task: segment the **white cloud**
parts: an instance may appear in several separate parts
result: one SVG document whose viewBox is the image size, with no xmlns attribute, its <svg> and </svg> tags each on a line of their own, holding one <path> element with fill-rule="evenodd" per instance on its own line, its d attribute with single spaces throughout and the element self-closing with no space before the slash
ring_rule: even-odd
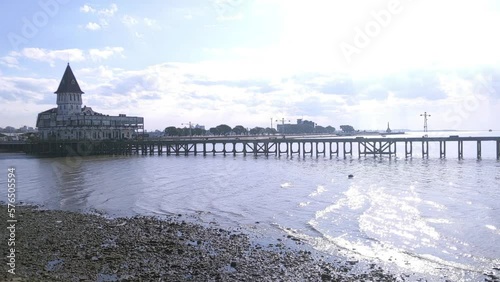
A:
<svg viewBox="0 0 500 282">
<path fill-rule="evenodd" d="M 98 61 L 105 60 L 115 55 L 121 55 L 123 58 L 123 54 L 124 48 L 120 47 L 106 47 L 103 49 L 90 49 L 88 53 L 89 53 L 90 58 L 94 61 Z"/>
<path fill-rule="evenodd" d="M 100 18 L 99 23 L 102 28 L 108 27 L 109 25 L 109 24 L 108 20 L 104 19 L 101 19 Z"/>
<path fill-rule="evenodd" d="M 177 120 L 181 116 L 186 116 L 212 127 L 228 120 L 233 120 L 248 126 L 265 125 L 259 123 L 268 121 L 267 115 L 286 115 L 292 118 L 292 109 L 313 115 L 315 105 L 321 106 L 323 112 L 316 114 L 316 121 L 330 122 L 328 117 L 323 116 L 342 101 L 341 97 L 319 93 L 310 96 L 304 95 L 305 91 L 303 86 L 297 83 L 274 84 L 253 75 L 227 76 L 235 68 L 228 65 L 220 66 L 216 63 L 206 63 L 196 64 L 164 64 L 152 66 L 138 71 L 120 71 L 114 74 L 114 80 L 110 83 L 108 79 L 100 84 L 95 84 L 86 92 L 101 93 L 99 100 L 104 98 L 107 109 L 111 110 L 121 107 L 134 111 L 130 114 L 147 116 L 152 127 L 162 128 L 166 125 L 163 120 L 169 120 L 174 123 L 183 121 Z M 125 105 L 122 96 L 127 96 Z M 159 107 L 162 111 L 158 112 Z"/>
<path fill-rule="evenodd" d="M 129 15 L 124 15 L 122 18 L 122 23 L 123 23 L 128 26 L 133 26 L 137 24 L 138 24 L 138 20 L 135 18 Z"/>
<path fill-rule="evenodd" d="M 146 18 L 143 19 L 145 24 L 148 26 L 150 26 L 150 27 L 155 25 L 156 24 L 156 20 L 151 19 L 146 17 Z"/>
<path fill-rule="evenodd" d="M 18 52 L 11 52 L 10 56 L 17 58 L 25 58 L 30 60 L 49 63 L 52 66 L 54 66 L 56 60 L 69 61 L 81 61 L 85 60 L 85 56 L 83 51 L 79 49 L 71 49 L 53 50 L 49 50 L 41 48 L 25 48 Z"/>
<path fill-rule="evenodd" d="M 134 34 L 137 38 L 141 38 L 143 37 L 143 33 L 139 32 L 140 30 L 141 32 L 144 27 L 155 29 L 160 29 L 162 28 L 158 25 L 156 20 L 147 17 L 141 18 L 143 19 L 139 18 L 129 15 L 124 15 L 121 20 L 124 25 L 129 28 L 133 35 Z M 139 31 L 137 30 L 140 29 Z"/>
<path fill-rule="evenodd" d="M 80 6 L 80 11 L 84 13 L 88 13 L 97 14 L 102 16 L 111 17 L 118 11 L 118 6 L 114 3 L 110 5 L 109 8 L 99 9 L 97 9 L 87 4 L 86 4 L 81 7 Z"/>
<path fill-rule="evenodd" d="M 25 48 L 18 52 L 12 52 L 7 56 L 0 59 L 1 64 L 15 64 L 19 65 L 18 59 L 21 58 L 41 62 L 47 62 L 50 66 L 54 66 L 56 61 L 63 61 L 76 62 L 88 60 L 97 61 L 105 60 L 117 55 L 123 57 L 124 47 L 105 47 L 101 49 L 91 49 L 87 51 L 80 49 L 72 49 L 50 50 L 39 48 Z"/>
<path fill-rule="evenodd" d="M 0 59 L 0 64 L 4 65 L 10 68 L 14 68 L 19 69 L 19 63 L 16 57 L 10 56 L 5 56 L 1 58 Z"/>
<path fill-rule="evenodd" d="M 228 15 L 219 15 L 217 18 L 218 21 L 229 21 L 242 20 L 243 18 L 243 14 L 241 13 L 236 13 L 238 14 Z"/>
<path fill-rule="evenodd" d="M 97 30 L 101 29 L 101 26 L 97 23 L 93 22 L 89 22 L 85 27 L 86 29 L 94 31 Z"/>
<path fill-rule="evenodd" d="M 242 5 L 244 4 L 244 1 L 240 0 L 216 0 L 212 2 L 217 14 L 217 18 L 215 18 L 219 21 L 230 21 L 239 20 L 243 19 L 243 14 L 238 10 L 242 9 Z"/>
<path fill-rule="evenodd" d="M 85 4 L 84 6 L 80 7 L 80 11 L 84 13 L 95 13 L 96 11 L 96 9 L 95 9 L 89 5 Z"/>
<path fill-rule="evenodd" d="M 38 78 L 7 76 L 0 76 L 0 124 L 1 127 L 9 125 L 17 127 L 27 125 L 35 127 L 37 113 L 41 112 L 54 107 L 56 103 L 55 95 L 53 93 L 57 88 L 60 77 L 54 78 Z"/>
<path fill-rule="evenodd" d="M 47 104 L 50 100 L 51 96 L 49 96 L 57 86 L 53 85 L 57 83 L 56 79 L 35 78 L 23 77 L 0 77 L 0 104 L 19 102 L 24 103 L 24 106 L 30 105 Z"/>
<path fill-rule="evenodd" d="M 106 9 L 102 9 L 97 11 L 98 14 L 101 15 L 109 17 L 113 16 L 117 11 L 118 10 L 118 6 L 114 3 L 110 5 L 110 8 Z"/>
<path fill-rule="evenodd" d="M 103 9 L 97 9 L 92 7 L 92 6 L 85 4 L 84 6 L 80 7 L 80 11 L 84 13 L 94 14 L 98 15 L 98 22 L 94 21 L 92 21 L 88 22 L 85 26 L 80 25 L 79 27 L 83 27 L 88 30 L 95 31 L 109 26 L 109 22 L 107 18 L 113 17 L 116 12 L 117 12 L 118 8 L 116 4 L 111 4 L 109 8 Z"/>
<path fill-rule="evenodd" d="M 86 78 L 98 77 L 99 79 L 107 81 L 111 81 L 114 77 L 114 73 L 117 72 L 122 72 L 123 70 L 115 68 L 110 68 L 107 66 L 101 65 L 97 67 L 79 69 L 78 74 L 83 77 L 82 83 L 85 84 Z"/>
<path fill-rule="evenodd" d="M 497 108 L 500 103 L 499 87 L 495 79 L 500 76 L 500 70 L 482 70 L 479 74 L 485 76 L 483 80 L 473 79 L 469 71 L 462 73 L 452 71 L 445 75 L 430 71 L 415 72 L 359 82 L 353 91 L 346 94 L 344 81 L 349 80 L 350 75 L 345 73 L 307 73 L 280 69 L 270 65 L 264 69 L 261 62 L 233 62 L 206 61 L 197 63 L 164 63 L 133 71 L 102 66 L 83 69 L 74 69 L 82 89 L 86 93 L 84 103 L 99 112 L 112 115 L 123 113 L 134 116 L 144 116 L 149 129 L 159 129 L 189 121 L 210 127 L 223 123 L 231 125 L 241 124 L 247 127 L 268 126 L 269 117 L 293 120 L 300 118 L 311 120 L 323 126 L 330 125 L 337 127 L 341 124 L 351 124 L 357 129 L 384 129 L 390 120 L 391 128 L 422 128 L 419 114 L 425 111 L 433 113 L 432 128 L 496 128 L 495 122 L 500 119 Z M 26 98 L 36 94 L 36 83 L 18 83 L 14 85 L 12 80 L 0 83 L 6 90 L 0 100 L 12 101 L 20 98 L 9 93 L 13 89 L 18 89 Z M 123 47 L 106 47 L 81 52 L 85 58 L 96 62 L 124 55 Z M 21 57 L 35 57 L 50 56 L 55 52 L 41 49 L 28 51 L 14 52 L 8 55 L 19 61 Z M 24 123 L 31 125 L 35 119 L 35 113 L 45 109 L 38 110 L 36 101 L 31 98 L 25 106 L 33 112 Z M 484 89 L 480 91 L 486 97 L 477 96 L 474 104 L 474 84 L 480 82 Z M 444 95 L 431 99 L 428 94 L 442 88 L 446 91 Z M 51 91 L 57 86 L 59 75 L 49 84 Z M 421 79 L 423 84 L 415 91 Z M 250 51 L 239 50 L 246 55 Z"/>
<path fill-rule="evenodd" d="M 221 123 L 240 123 L 246 126 L 266 126 L 270 116 L 286 118 L 292 120 L 299 118 L 309 119 L 322 125 L 330 125 L 338 127 L 340 123 L 347 123 L 361 129 L 383 129 L 389 120 L 393 128 L 420 128 L 421 121 L 418 115 L 422 111 L 444 112 L 457 103 L 456 98 L 451 95 L 432 100 L 423 94 L 419 96 L 412 96 L 413 92 L 399 97 L 402 90 L 394 86 L 399 94 L 394 94 L 390 88 L 385 89 L 388 93 L 380 97 L 365 93 L 364 88 L 348 94 L 327 93 L 322 90 L 328 77 L 332 77 L 330 84 L 334 89 L 345 77 L 325 73 L 306 76 L 302 73 L 287 74 L 272 80 L 253 71 L 253 67 L 236 72 L 240 63 L 203 62 L 194 64 L 182 63 L 160 64 L 136 71 L 117 70 L 99 83 L 91 83 L 87 93 L 95 93 L 100 99 L 91 101 L 98 104 L 103 99 L 105 107 L 104 112 L 120 109 L 134 115 L 144 116 L 152 130 L 182 122 L 186 119 L 209 126 L 214 126 Z M 459 128 L 469 127 L 474 128 L 473 121 L 481 112 L 489 113 L 490 122 L 485 127 L 494 127 L 493 121 L 499 118 L 493 107 L 499 103 L 499 97 L 490 96 L 491 103 L 481 103 L 477 108 L 469 109 L 470 123 L 462 123 Z M 435 120 L 434 127 L 453 128 L 455 119 L 440 118 Z M 440 85 L 429 84 L 429 91 L 435 91 Z M 371 88 L 372 84 L 368 83 L 365 87 Z M 352 112 L 360 113 L 353 117 Z M 321 76 L 320 83 L 315 80 Z"/>
</svg>

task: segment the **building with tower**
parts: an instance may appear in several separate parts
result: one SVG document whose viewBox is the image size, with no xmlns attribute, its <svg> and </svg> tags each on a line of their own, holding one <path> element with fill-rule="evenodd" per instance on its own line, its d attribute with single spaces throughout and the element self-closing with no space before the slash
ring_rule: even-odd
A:
<svg viewBox="0 0 500 282">
<path fill-rule="evenodd" d="M 57 108 L 53 108 L 38 114 L 36 126 L 41 140 L 108 140 L 131 139 L 135 138 L 144 131 L 144 117 L 127 117 L 124 113 L 117 116 L 112 116 L 106 115 L 93 111 L 91 107 L 82 106 L 82 96 L 84 93 L 80 88 L 78 83 L 68 63 L 56 93 L 57 97 Z"/>
</svg>

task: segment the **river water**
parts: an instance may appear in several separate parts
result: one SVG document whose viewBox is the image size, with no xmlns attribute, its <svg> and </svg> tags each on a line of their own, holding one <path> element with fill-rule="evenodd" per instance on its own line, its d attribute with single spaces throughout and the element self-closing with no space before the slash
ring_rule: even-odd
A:
<svg viewBox="0 0 500 282">
<path fill-rule="evenodd" d="M 429 158 L 420 158 L 417 153 L 412 159 L 404 159 L 404 148 L 398 150 L 403 156 L 388 158 L 358 157 L 356 153 L 346 158 L 312 157 L 217 156 L 105 156 L 78 158 L 38 158 L 17 154 L 0 154 L 1 169 L 6 172 L 8 167 L 15 167 L 17 173 L 18 201 L 43 205 L 47 208 L 77 211 L 97 210 L 113 216 L 182 214 L 196 216 L 202 221 L 216 221 L 222 225 L 237 226 L 271 236 L 276 232 L 286 232 L 300 238 L 319 251 L 329 254 L 341 254 L 361 260 L 372 261 L 404 273 L 415 273 L 430 280 L 475 281 L 485 279 L 484 273 L 500 276 L 500 162 L 496 160 L 493 142 L 483 144 L 482 160 L 476 160 L 475 144 L 465 144 L 465 158 L 459 161 L 453 143 L 448 145 L 449 157 L 439 160 L 439 147 L 435 148 L 431 145 Z M 499 132 L 460 132 L 460 136 L 497 136 Z M 0 179 L 1 187 L 6 187 L 6 176 Z M 428 135 L 445 135 L 450 133 L 432 133 Z M 407 136 L 418 136 L 422 133 L 412 133 Z"/>
</svg>

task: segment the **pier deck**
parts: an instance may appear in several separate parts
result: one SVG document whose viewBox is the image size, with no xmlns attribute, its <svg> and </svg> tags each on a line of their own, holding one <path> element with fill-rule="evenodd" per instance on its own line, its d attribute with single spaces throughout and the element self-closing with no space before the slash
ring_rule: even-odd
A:
<svg viewBox="0 0 500 282">
<path fill-rule="evenodd" d="M 453 143 L 459 159 L 464 158 L 464 142 L 474 142 L 477 159 L 482 159 L 482 147 L 484 142 L 493 143 L 495 147 L 496 158 L 500 160 L 500 136 L 476 137 L 461 137 L 457 136 L 443 137 L 301 137 L 279 137 L 200 138 L 178 139 L 144 140 L 118 140 L 110 141 L 74 140 L 31 143 L 17 142 L 6 142 L 0 143 L 0 151 L 21 151 L 28 154 L 52 156 L 81 155 L 125 155 L 129 154 L 156 155 L 232 155 L 299 156 L 311 156 L 348 157 L 356 154 L 360 157 L 365 156 L 397 156 L 398 150 L 402 150 L 404 145 L 404 158 L 410 158 L 415 156 L 430 157 L 429 143 L 439 145 L 439 158 L 445 158 L 447 154 L 447 144 Z"/>
</svg>

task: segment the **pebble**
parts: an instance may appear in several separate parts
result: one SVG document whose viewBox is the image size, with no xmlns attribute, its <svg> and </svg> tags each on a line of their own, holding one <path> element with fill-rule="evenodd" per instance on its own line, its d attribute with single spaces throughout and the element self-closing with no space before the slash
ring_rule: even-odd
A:
<svg viewBox="0 0 500 282">
<path fill-rule="evenodd" d="M 299 250 L 301 244 L 291 249 L 281 242 L 269 248 L 260 246 L 252 242 L 249 236 L 220 228 L 209 228 L 179 220 L 179 216 L 175 216 L 164 221 L 151 217 L 142 217 L 107 219 L 98 214 L 83 214 L 64 211 L 45 211 L 32 207 L 16 206 L 16 215 L 22 218 L 16 227 L 16 233 L 23 235 L 16 237 L 16 252 L 22 255 L 22 263 L 16 264 L 16 277 L 24 281 L 80 281 L 84 280 L 101 281 L 258 281 L 351 281 L 368 280 L 372 277 L 377 281 L 396 281 L 394 276 L 375 270 L 359 274 L 351 274 L 352 266 L 317 261 L 309 250 Z M 8 281 L 7 271 L 2 271 L 0 275 L 0 281 Z M 7 222 L 6 213 L 0 213 L 0 221 Z M 6 228 L 0 230 L 0 236 L 7 238 Z M 301 240 L 293 236 L 285 236 L 298 243 Z M 5 210 L 6 205 L 0 205 L 0 209 Z M 51 271 L 45 270 L 46 265 Z"/>
</svg>

